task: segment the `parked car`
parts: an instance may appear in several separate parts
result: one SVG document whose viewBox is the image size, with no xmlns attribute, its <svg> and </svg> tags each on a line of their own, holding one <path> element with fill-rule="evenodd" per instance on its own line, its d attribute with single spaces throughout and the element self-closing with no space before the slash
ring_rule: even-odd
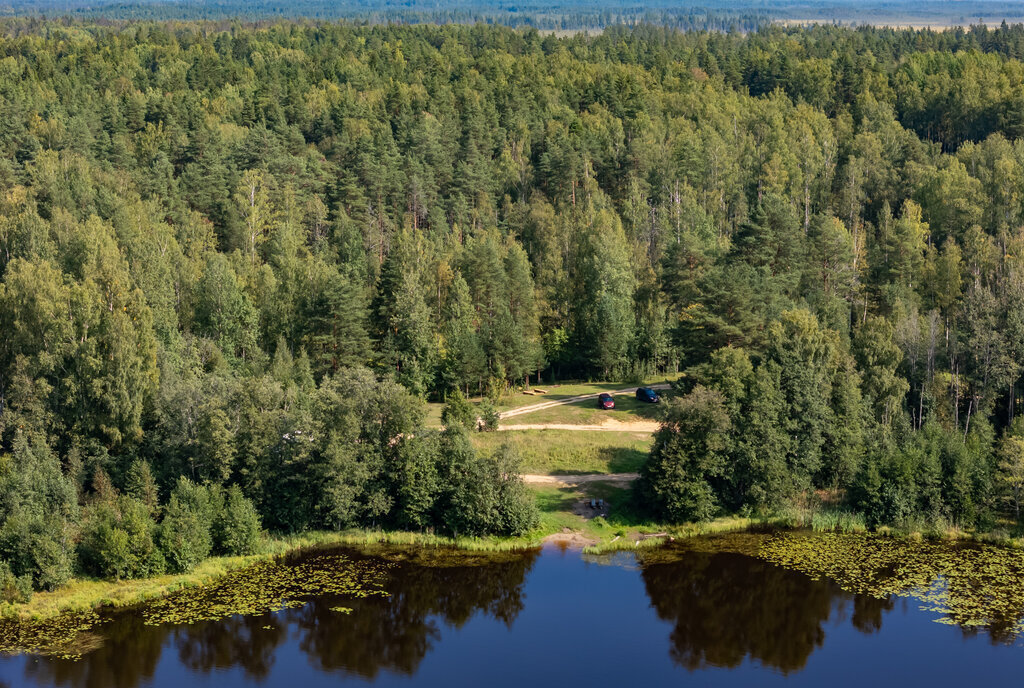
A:
<svg viewBox="0 0 1024 688">
<path fill-rule="evenodd" d="M 613 397 L 607 393 L 601 393 L 598 398 L 598 408 L 606 410 L 613 409 L 615 406 Z"/>
<path fill-rule="evenodd" d="M 660 403 L 660 398 L 656 392 L 650 387 L 641 387 L 636 390 L 636 399 L 646 403 Z"/>
</svg>

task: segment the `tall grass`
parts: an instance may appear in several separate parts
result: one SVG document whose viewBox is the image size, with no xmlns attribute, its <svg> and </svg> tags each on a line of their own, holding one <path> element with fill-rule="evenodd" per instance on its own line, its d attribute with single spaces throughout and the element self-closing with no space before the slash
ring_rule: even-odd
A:
<svg viewBox="0 0 1024 688">
<path fill-rule="evenodd" d="M 811 517 L 811 529 L 818 532 L 861 533 L 867 531 L 866 519 L 862 513 L 839 509 L 829 509 L 814 512 Z"/>
</svg>

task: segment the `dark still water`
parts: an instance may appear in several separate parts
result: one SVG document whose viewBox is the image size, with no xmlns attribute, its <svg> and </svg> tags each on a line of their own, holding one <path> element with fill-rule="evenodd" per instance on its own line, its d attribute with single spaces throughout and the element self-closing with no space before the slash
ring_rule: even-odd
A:
<svg viewBox="0 0 1024 688">
<path fill-rule="evenodd" d="M 597 558 L 549 547 L 543 551 L 501 556 L 498 562 L 443 561 L 440 566 L 402 560 L 389 566 L 385 579 L 388 597 L 319 596 L 300 606 L 275 613 L 187 625 L 145 626 L 139 613 L 119 614 L 97 628 L 79 661 L 29 656 L 0 657 L 0 686 L 144 687 L 148 686 L 326 686 L 371 684 L 375 686 L 532 686 L 805 685 L 809 686 L 1018 685 L 1024 675 L 1024 649 L 1017 638 L 937 623 L 938 613 L 920 610 L 921 602 L 903 598 L 878 599 L 845 593 L 836 585 L 735 552 L 664 551 L 640 564 L 631 553 Z"/>
</svg>

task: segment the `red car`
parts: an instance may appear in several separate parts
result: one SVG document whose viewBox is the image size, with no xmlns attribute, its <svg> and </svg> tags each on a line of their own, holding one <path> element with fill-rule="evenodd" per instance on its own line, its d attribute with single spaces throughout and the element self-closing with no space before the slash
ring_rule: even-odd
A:
<svg viewBox="0 0 1024 688">
<path fill-rule="evenodd" d="M 598 408 L 606 410 L 613 409 L 615 406 L 613 397 L 607 393 L 601 393 L 598 398 Z"/>
</svg>

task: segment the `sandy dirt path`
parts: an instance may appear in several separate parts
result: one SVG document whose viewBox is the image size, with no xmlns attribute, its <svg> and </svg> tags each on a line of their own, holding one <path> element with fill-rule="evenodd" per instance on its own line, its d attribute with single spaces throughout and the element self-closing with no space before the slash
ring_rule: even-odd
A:
<svg viewBox="0 0 1024 688">
<path fill-rule="evenodd" d="M 599 424 L 561 424 L 557 423 L 543 424 L 522 424 L 500 425 L 496 430 L 501 431 L 544 430 L 598 431 L 609 432 L 632 432 L 648 434 L 656 432 L 661 425 L 656 421 L 621 421 L 609 419 Z"/>
<path fill-rule="evenodd" d="M 562 487 L 572 486 L 597 482 L 624 483 L 631 483 L 639 477 L 639 473 L 614 473 L 610 474 L 590 474 L 568 475 L 547 475 L 527 474 L 521 475 L 524 483 L 531 484 L 552 485 Z"/>
<path fill-rule="evenodd" d="M 509 418 L 558 406 L 597 398 L 601 392 L 599 393 L 586 394 L 558 400 L 553 400 L 520 407 L 503 412 L 499 415 L 501 419 Z M 624 388 L 626 389 L 615 390 L 606 392 L 614 396 L 617 395 L 634 394 L 639 387 Z M 650 385 L 651 389 L 658 390 L 670 389 L 670 385 L 666 383 Z"/>
</svg>

